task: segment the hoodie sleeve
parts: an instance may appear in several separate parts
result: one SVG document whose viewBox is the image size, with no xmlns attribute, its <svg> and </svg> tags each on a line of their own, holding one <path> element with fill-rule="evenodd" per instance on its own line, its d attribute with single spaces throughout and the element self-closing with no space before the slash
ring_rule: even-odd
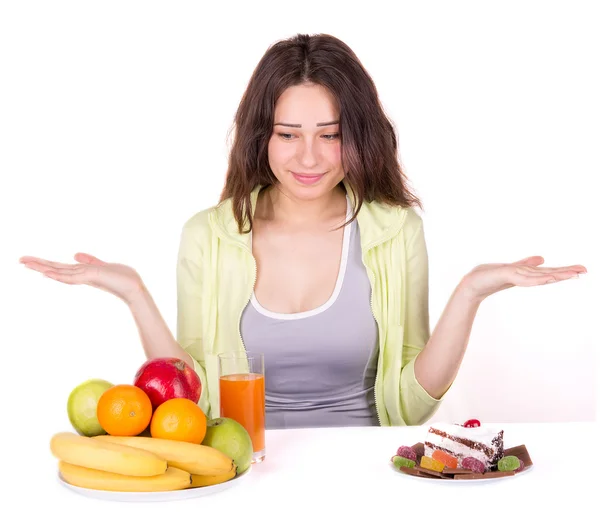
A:
<svg viewBox="0 0 600 530">
<path fill-rule="evenodd" d="M 209 418 L 210 408 L 207 389 L 208 389 L 204 358 L 202 335 L 202 265 L 203 255 L 201 239 L 203 217 L 199 214 L 189 219 L 184 225 L 181 234 L 176 268 L 177 286 L 177 341 L 180 345 L 192 358 L 195 370 L 201 379 L 202 387 L 201 395 L 198 404 Z"/>
<path fill-rule="evenodd" d="M 446 394 L 439 399 L 434 398 L 423 388 L 415 377 L 414 364 L 417 357 L 427 343 L 430 337 L 429 314 L 428 256 L 425 239 L 422 219 L 418 217 L 415 230 L 408 240 L 406 251 L 407 260 L 406 267 L 406 275 L 403 282 L 406 295 L 406 303 L 404 317 L 404 334 L 402 358 L 402 369 L 400 383 L 400 391 L 401 409 L 405 420 L 408 425 L 420 425 L 426 422 L 437 410 Z"/>
</svg>

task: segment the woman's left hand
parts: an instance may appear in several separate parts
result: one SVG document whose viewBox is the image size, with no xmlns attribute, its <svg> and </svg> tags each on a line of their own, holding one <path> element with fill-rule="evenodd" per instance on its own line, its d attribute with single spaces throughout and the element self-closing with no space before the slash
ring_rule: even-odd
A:
<svg viewBox="0 0 600 530">
<path fill-rule="evenodd" d="M 477 266 L 464 277 L 460 286 L 464 293 L 478 301 L 481 301 L 493 293 L 515 286 L 522 286 L 527 287 L 547 284 L 572 278 L 588 271 L 581 265 L 576 265 L 561 267 L 538 267 L 545 262 L 542 256 L 533 256 L 516 262 L 507 264 L 486 264 Z"/>
</svg>

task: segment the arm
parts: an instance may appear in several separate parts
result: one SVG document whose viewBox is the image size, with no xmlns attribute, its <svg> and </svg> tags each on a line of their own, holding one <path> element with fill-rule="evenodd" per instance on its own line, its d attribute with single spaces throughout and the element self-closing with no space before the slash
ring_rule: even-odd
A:
<svg viewBox="0 0 600 530">
<path fill-rule="evenodd" d="M 455 378 L 464 354 L 476 311 L 479 303 L 473 301 L 462 288 L 456 290 L 449 302 L 433 333 L 430 333 L 429 314 L 429 277 L 428 256 L 422 220 L 412 217 L 414 228 L 407 226 L 407 230 L 411 231 L 407 237 L 405 267 L 402 289 L 404 296 L 402 363 L 400 391 L 401 408 L 404 421 L 409 425 L 421 425 L 435 413 Z"/>
<path fill-rule="evenodd" d="M 432 335 L 424 348 L 415 360 L 414 371 L 416 379 L 427 393 L 435 399 L 440 399 L 447 391 L 456 377 L 467 347 L 472 327 L 480 302 L 468 294 L 461 282 L 450 298 L 438 322 Z"/>
<path fill-rule="evenodd" d="M 73 265 L 55 262 L 29 256 L 22 257 L 20 261 L 28 267 L 42 273 L 46 276 L 62 283 L 77 285 L 86 284 L 113 294 L 126 303 L 132 313 L 139 332 L 145 353 L 148 359 L 163 357 L 178 357 L 193 366 L 193 360 L 189 354 L 181 348 L 172 335 L 138 273 L 130 267 L 119 263 L 108 263 L 94 256 L 84 253 L 76 253 L 75 258 L 78 263 Z"/>
<path fill-rule="evenodd" d="M 201 242 L 199 236 L 203 218 L 195 215 L 184 225 L 181 236 L 176 267 L 177 287 L 177 338 L 174 338 L 161 316 L 148 291 L 144 287 L 129 305 L 136 321 L 147 358 L 152 358 L 173 356 L 182 359 L 196 371 L 200 378 L 202 387 L 201 395 L 198 403 L 205 413 L 209 415 L 208 389 L 204 361 L 204 355 L 202 343 L 202 282 L 201 265 L 203 257 Z"/>
<path fill-rule="evenodd" d="M 138 293 L 128 304 L 134 318 L 147 359 L 152 359 L 164 357 L 175 357 L 183 360 L 193 368 L 194 363 L 191 357 L 179 344 L 175 339 L 161 315 L 149 291 L 142 285 Z"/>
<path fill-rule="evenodd" d="M 130 267 L 119 263 L 108 263 L 92 255 L 80 252 L 75 255 L 76 264 L 65 264 L 30 256 L 22 256 L 19 261 L 27 267 L 42 273 L 47 277 L 66 284 L 77 285 L 89 285 L 112 294 L 125 302 L 132 312 L 141 340 L 147 358 L 174 357 L 182 359 L 196 370 L 201 380 L 202 392 L 199 403 L 207 415 L 209 408 L 206 376 L 203 365 L 204 355 L 201 338 L 202 332 L 202 289 L 201 264 L 203 256 L 201 248 L 201 236 L 206 225 L 206 212 L 191 218 L 184 226 L 181 237 L 177 266 L 177 284 L 178 308 L 177 341 L 173 336 L 138 273 Z"/>
<path fill-rule="evenodd" d="M 419 384 L 433 399 L 440 400 L 445 394 L 455 380 L 464 356 L 476 314 L 481 302 L 494 293 L 516 286 L 528 287 L 543 285 L 565 280 L 586 272 L 586 268 L 581 265 L 561 267 L 539 267 L 545 260 L 540 256 L 532 256 L 513 263 L 486 264 L 477 266 L 464 276 L 452 294 L 439 320 L 433 333 L 422 350 L 416 357 L 414 364 L 414 377 Z M 416 237 L 417 247 L 425 243 L 418 237 Z M 419 272 L 413 271 L 414 275 L 419 279 Z"/>
</svg>

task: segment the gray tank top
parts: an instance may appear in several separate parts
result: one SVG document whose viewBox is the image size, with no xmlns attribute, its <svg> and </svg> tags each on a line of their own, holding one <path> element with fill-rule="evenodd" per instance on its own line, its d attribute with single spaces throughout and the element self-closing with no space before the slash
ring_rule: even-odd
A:
<svg viewBox="0 0 600 530">
<path fill-rule="evenodd" d="M 378 329 L 370 307 L 371 286 L 362 261 L 359 228 L 355 220 L 344 228 L 342 259 L 334 292 L 326 303 L 312 310 L 293 314 L 274 313 L 262 307 L 254 295 L 244 310 L 241 321 L 241 335 L 247 350 L 263 352 L 265 360 L 266 429 L 338 426 L 367 426 L 378 425 L 374 402 L 374 389 L 378 352 Z M 351 206 L 348 200 L 348 220 L 351 216 Z"/>
</svg>

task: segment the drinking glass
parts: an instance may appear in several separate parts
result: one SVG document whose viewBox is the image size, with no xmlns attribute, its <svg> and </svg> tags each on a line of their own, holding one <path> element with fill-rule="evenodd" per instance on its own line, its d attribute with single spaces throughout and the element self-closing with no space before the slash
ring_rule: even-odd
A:
<svg viewBox="0 0 600 530">
<path fill-rule="evenodd" d="M 231 418 L 240 423 L 248 432 L 252 441 L 253 449 L 252 463 L 261 462 L 265 457 L 265 388 L 264 357 L 262 353 L 242 351 L 232 351 L 218 353 L 220 413 L 221 417 Z"/>
</svg>

